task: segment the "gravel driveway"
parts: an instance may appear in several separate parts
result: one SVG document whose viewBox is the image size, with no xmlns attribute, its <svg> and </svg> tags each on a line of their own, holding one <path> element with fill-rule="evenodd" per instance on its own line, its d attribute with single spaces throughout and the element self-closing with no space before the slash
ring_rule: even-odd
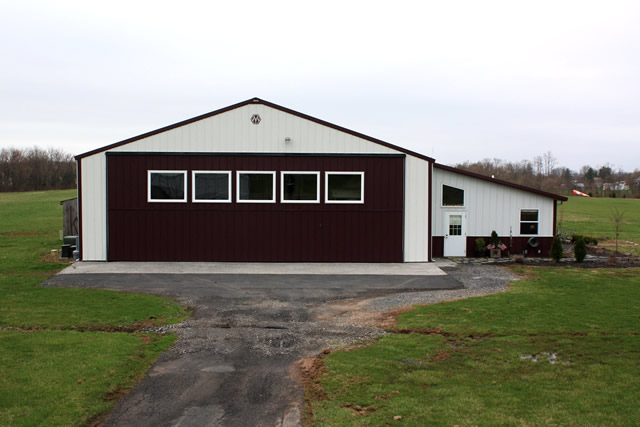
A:
<svg viewBox="0 0 640 427">
<path fill-rule="evenodd" d="M 449 275 L 429 278 L 412 276 L 395 277 L 374 275 L 362 276 L 252 275 L 182 275 L 88 274 L 58 275 L 44 284 L 50 286 L 77 286 L 134 291 L 169 296 L 194 307 L 194 315 L 182 324 L 159 328 L 159 332 L 170 330 L 179 335 L 176 345 L 162 355 L 139 386 L 121 400 L 106 422 L 106 426 L 195 426 L 300 425 L 303 403 L 303 388 L 296 379 L 292 367 L 295 361 L 316 355 L 324 349 L 337 348 L 384 334 L 378 325 L 384 313 L 415 304 L 426 304 L 504 291 L 509 281 L 518 278 L 499 266 L 448 263 L 444 269 Z"/>
</svg>

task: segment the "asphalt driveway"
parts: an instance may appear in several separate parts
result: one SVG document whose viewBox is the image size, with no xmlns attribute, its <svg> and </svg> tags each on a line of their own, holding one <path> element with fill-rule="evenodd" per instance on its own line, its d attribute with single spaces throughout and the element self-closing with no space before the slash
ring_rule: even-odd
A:
<svg viewBox="0 0 640 427">
<path fill-rule="evenodd" d="M 70 286 L 131 291 L 172 297 L 195 308 L 193 316 L 182 324 L 161 328 L 161 332 L 170 329 L 179 336 L 175 346 L 162 355 L 139 386 L 121 400 L 106 422 L 106 426 L 198 426 L 299 425 L 303 408 L 303 388 L 295 378 L 292 367 L 295 361 L 315 355 L 324 350 L 383 334 L 374 324 L 356 317 L 363 301 L 383 296 L 462 289 L 460 282 L 445 273 L 433 263 L 420 265 L 403 264 L 381 265 L 351 265 L 337 264 L 333 270 L 327 265 L 286 265 L 232 264 L 152 265 L 145 263 L 83 263 L 73 265 L 44 284 L 50 286 Z"/>
</svg>

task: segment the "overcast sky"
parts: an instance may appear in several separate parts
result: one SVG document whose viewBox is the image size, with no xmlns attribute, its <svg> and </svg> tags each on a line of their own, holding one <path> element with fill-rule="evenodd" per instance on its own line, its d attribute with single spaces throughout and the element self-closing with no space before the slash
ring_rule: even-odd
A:
<svg viewBox="0 0 640 427">
<path fill-rule="evenodd" d="M 551 151 L 560 164 L 577 170 L 583 165 L 602 166 L 606 163 L 629 172 L 640 166 L 640 1 L 381 1 L 156 1 L 58 1 L 0 0 L 0 147 L 58 147 L 77 154 L 245 100 L 255 96 L 435 158 L 444 165 L 493 157 L 518 162 Z"/>
</svg>

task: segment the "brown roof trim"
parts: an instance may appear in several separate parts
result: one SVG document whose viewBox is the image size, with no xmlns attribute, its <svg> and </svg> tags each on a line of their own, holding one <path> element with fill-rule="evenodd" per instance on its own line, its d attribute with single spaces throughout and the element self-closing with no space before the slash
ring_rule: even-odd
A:
<svg viewBox="0 0 640 427">
<path fill-rule="evenodd" d="M 444 165 L 438 163 L 434 163 L 434 167 L 440 169 L 459 174 L 502 185 L 509 187 L 536 194 L 556 200 L 567 201 L 567 197 L 547 192 L 529 187 L 490 177 L 476 173 Z"/>
<path fill-rule="evenodd" d="M 261 104 L 331 128 L 351 135 L 398 151 L 430 162 L 436 162 L 433 158 L 420 154 L 386 142 L 348 129 L 316 118 L 281 106 L 261 99 L 256 97 L 224 108 L 183 121 L 118 142 L 75 156 L 77 161 L 88 156 L 102 152 L 145 138 L 179 127 L 186 125 L 241 107 L 252 104 Z"/>
</svg>

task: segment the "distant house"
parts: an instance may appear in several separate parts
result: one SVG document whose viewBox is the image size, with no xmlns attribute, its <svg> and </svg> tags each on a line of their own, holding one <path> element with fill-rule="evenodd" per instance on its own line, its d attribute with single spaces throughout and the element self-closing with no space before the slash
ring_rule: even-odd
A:
<svg viewBox="0 0 640 427">
<path fill-rule="evenodd" d="M 77 156 L 79 183 L 81 260 L 111 261 L 368 262 L 426 262 L 437 256 L 473 256 L 477 237 L 488 238 L 494 229 L 515 254 L 528 248 L 531 255 L 547 255 L 556 229 L 556 203 L 568 198 L 438 164 L 432 158 L 257 98 L 252 99 Z"/>
<path fill-rule="evenodd" d="M 604 182 L 602 178 L 598 177 L 594 177 L 593 180 L 594 185 L 596 189 L 600 190 L 604 188 L 603 187 Z"/>
<path fill-rule="evenodd" d="M 623 191 L 629 190 L 630 187 L 629 186 L 625 181 L 621 181 L 617 183 L 616 184 L 616 190 Z"/>
</svg>

